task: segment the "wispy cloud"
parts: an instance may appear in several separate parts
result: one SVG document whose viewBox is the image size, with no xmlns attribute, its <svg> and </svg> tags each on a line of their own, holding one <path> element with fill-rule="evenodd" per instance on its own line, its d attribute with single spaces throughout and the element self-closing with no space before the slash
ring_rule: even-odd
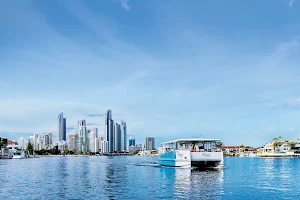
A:
<svg viewBox="0 0 300 200">
<path fill-rule="evenodd" d="M 98 126 L 100 124 L 94 123 L 88 123 L 85 125 L 90 126 Z"/>
<path fill-rule="evenodd" d="M 270 133 L 276 132 L 276 128 L 272 127 L 268 127 L 268 132 L 272 132 Z"/>
<path fill-rule="evenodd" d="M 291 105 L 299 105 L 300 103 L 300 97 L 296 97 L 298 98 L 292 98 L 288 100 L 288 104 Z"/>
<path fill-rule="evenodd" d="M 131 8 L 128 3 L 128 0 L 120 0 L 120 1 L 122 8 L 123 8 L 128 11 L 131 9 Z"/>
<path fill-rule="evenodd" d="M 295 0 L 289 0 L 289 4 L 288 2 L 290 8 L 291 7 L 294 5 Z"/>
<path fill-rule="evenodd" d="M 105 116 L 102 114 L 91 114 L 87 115 L 87 117 L 94 117 Z"/>
</svg>

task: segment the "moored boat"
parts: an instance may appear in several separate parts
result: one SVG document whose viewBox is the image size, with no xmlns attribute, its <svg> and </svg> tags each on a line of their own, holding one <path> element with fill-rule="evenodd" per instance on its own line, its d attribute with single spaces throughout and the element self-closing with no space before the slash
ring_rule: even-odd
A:
<svg viewBox="0 0 300 200">
<path fill-rule="evenodd" d="M 25 157 L 25 152 L 23 151 L 14 151 L 12 152 L 13 158 L 14 159 L 24 159 Z"/>
<path fill-rule="evenodd" d="M 191 138 L 193 139 L 179 139 L 166 142 L 162 143 L 163 147 L 163 151 L 160 157 L 159 161 L 160 165 L 166 166 L 177 167 L 207 167 L 220 168 L 224 166 L 224 163 L 222 150 L 217 148 L 216 142 L 221 140 L 217 139 Z"/>
</svg>

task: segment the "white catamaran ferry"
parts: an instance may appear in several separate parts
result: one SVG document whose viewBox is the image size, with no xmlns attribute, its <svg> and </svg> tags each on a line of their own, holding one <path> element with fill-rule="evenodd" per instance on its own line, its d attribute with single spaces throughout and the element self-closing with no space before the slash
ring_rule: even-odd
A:
<svg viewBox="0 0 300 200">
<path fill-rule="evenodd" d="M 217 148 L 216 142 L 221 140 L 217 139 L 191 138 L 193 139 L 179 139 L 166 142 L 162 143 L 163 147 L 163 152 L 159 160 L 160 165 L 166 166 L 179 167 L 205 167 L 222 168 L 224 165 L 223 154 L 222 150 Z"/>
</svg>

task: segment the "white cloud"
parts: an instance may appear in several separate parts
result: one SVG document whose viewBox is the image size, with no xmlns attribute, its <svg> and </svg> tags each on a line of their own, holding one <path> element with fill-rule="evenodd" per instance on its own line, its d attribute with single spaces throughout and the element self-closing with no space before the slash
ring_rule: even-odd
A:
<svg viewBox="0 0 300 200">
<path fill-rule="evenodd" d="M 291 132 L 295 132 L 295 128 L 289 128 L 288 130 Z"/>
<path fill-rule="evenodd" d="M 131 9 L 128 3 L 128 0 L 120 0 L 121 6 L 128 11 Z"/>
<path fill-rule="evenodd" d="M 300 97 L 296 97 L 298 98 L 293 98 L 288 100 L 288 104 L 292 105 L 296 105 L 300 104 Z"/>
<path fill-rule="evenodd" d="M 292 7 L 295 1 L 296 0 L 289 0 L 289 4 L 288 2 L 290 8 L 291 7 Z"/>
<path fill-rule="evenodd" d="M 276 128 L 272 127 L 268 127 L 268 132 L 276 132 Z"/>
</svg>

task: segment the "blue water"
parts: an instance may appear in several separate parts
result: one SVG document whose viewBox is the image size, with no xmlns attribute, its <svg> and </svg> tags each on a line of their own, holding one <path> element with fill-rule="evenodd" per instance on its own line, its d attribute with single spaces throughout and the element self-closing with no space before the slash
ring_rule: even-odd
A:
<svg viewBox="0 0 300 200">
<path fill-rule="evenodd" d="M 136 156 L 120 157 L 105 157 L 45 157 L 20 160 L 0 160 L 0 199 L 231 199 L 300 199 L 300 159 L 294 158 L 275 159 L 249 158 L 225 158 L 226 169 L 213 171 L 211 170 L 203 171 L 191 169 L 179 169 L 162 167 L 158 166 L 158 157 L 140 157 Z"/>
</svg>

